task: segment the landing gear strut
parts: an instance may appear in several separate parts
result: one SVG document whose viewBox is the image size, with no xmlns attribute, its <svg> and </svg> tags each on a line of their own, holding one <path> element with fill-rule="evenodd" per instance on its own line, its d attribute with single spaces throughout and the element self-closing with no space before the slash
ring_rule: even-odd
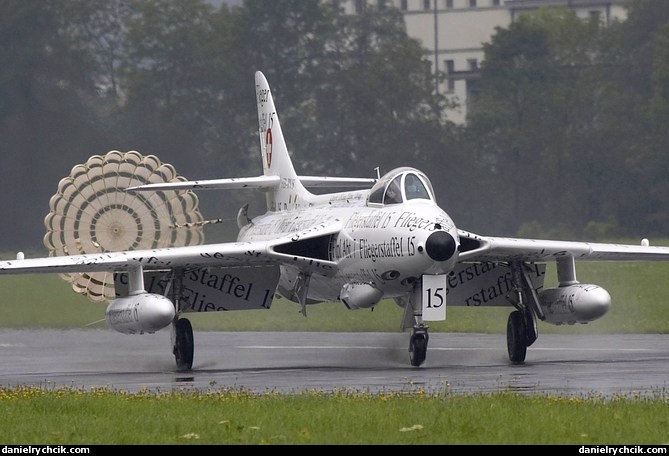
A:
<svg viewBox="0 0 669 456">
<path fill-rule="evenodd" d="M 395 298 L 398 305 L 404 309 L 403 318 L 401 328 L 403 330 L 411 329 L 411 334 L 409 342 L 409 357 L 411 366 L 418 367 L 422 365 L 426 359 L 429 336 L 428 331 L 428 326 L 423 322 L 422 315 L 421 289 L 420 284 L 417 284 L 412 293 L 406 296 Z"/>
<path fill-rule="evenodd" d="M 174 353 L 178 371 L 191 370 L 194 356 L 194 342 L 192 326 L 189 320 L 185 318 L 180 318 L 173 322 L 175 333 L 173 352 Z"/>
<path fill-rule="evenodd" d="M 527 347 L 531 346 L 536 340 L 538 336 L 536 320 L 536 315 L 543 315 L 539 306 L 536 292 L 526 272 L 526 265 L 521 262 L 514 262 L 509 264 L 516 293 L 515 300 L 513 303 L 517 310 L 512 311 L 508 318 L 507 327 L 507 348 L 510 361 L 515 364 L 520 364 L 524 363 L 526 357 Z"/>
</svg>

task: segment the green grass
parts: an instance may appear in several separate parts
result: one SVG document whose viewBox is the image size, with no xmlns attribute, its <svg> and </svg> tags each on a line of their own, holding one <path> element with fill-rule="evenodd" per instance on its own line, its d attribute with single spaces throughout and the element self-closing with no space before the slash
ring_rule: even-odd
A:
<svg viewBox="0 0 669 456">
<path fill-rule="evenodd" d="M 254 394 L 237 391 L 144 392 L 135 395 L 119 391 L 79 391 L 29 387 L 0 389 L 0 441 L 4 444 L 477 444 L 669 444 L 669 396 L 662 390 L 655 397 L 565 398 L 505 392 L 491 395 L 455 395 L 445 391 L 427 395 L 422 392 L 377 394 L 308 392 L 301 394 Z M 669 263 L 577 263 L 578 281 L 599 284 L 610 292 L 613 302 L 611 311 L 600 320 L 587 325 L 557 327 L 540 322 L 540 333 L 669 333 Z M 373 310 L 348 311 L 340 302 L 308 306 L 306 319 L 297 304 L 281 299 L 274 302 L 270 310 L 189 314 L 195 330 L 253 331 L 398 331 L 403 311 L 391 301 L 383 301 Z M 71 328 L 84 327 L 104 318 L 105 304 L 91 302 L 69 290 L 69 285 L 54 275 L 1 277 L 0 327 L 18 328 L 41 327 Z M 505 333 L 509 308 L 450 308 L 445 322 L 430 322 L 431 331 Z M 555 277 L 554 265 L 548 265 L 548 277 Z M 547 287 L 555 283 L 548 278 Z"/>
<path fill-rule="evenodd" d="M 309 392 L 298 394 L 255 394 L 242 391 L 176 392 L 165 393 L 145 392 L 131 394 L 106 390 L 80 391 L 70 389 L 48 390 L 33 388 L 0 389 L 0 439 L 3 444 L 168 444 L 284 444 L 297 445 L 320 444 L 373 444 L 396 445 L 427 444 L 572 444 L 576 445 L 615 444 L 664 444 L 668 442 L 669 409 L 666 398 L 568 398 L 520 395 L 513 392 L 470 396 L 445 394 L 427 395 L 421 392 L 372 394 L 342 391 L 329 393 Z"/>
</svg>

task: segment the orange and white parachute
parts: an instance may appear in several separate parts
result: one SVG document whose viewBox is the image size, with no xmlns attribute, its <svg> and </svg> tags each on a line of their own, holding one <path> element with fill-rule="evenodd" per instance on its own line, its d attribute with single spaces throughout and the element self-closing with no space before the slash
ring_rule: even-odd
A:
<svg viewBox="0 0 669 456">
<path fill-rule="evenodd" d="M 56 256 L 195 245 L 204 243 L 204 236 L 198 198 L 191 190 L 173 190 L 150 192 L 125 192 L 124 188 L 147 184 L 183 181 L 172 165 L 162 163 L 155 155 L 144 156 L 135 151 L 124 152 L 110 151 L 105 156 L 95 155 L 90 157 L 86 163 L 74 166 L 70 174 L 59 182 L 57 193 L 50 200 L 50 211 L 44 221 L 47 232 L 44 238 L 44 244 L 49 251 L 49 256 Z M 103 301 L 115 298 L 113 274 L 101 272 L 60 274 L 62 278 L 72 284 L 73 289 L 95 301 Z"/>
</svg>

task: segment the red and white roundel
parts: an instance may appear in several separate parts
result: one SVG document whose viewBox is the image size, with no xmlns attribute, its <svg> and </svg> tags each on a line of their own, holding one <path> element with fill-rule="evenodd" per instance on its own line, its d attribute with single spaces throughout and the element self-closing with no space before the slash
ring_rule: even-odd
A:
<svg viewBox="0 0 669 456">
<path fill-rule="evenodd" d="M 271 167 L 272 155 L 272 135 L 271 128 L 268 128 L 266 132 L 265 139 L 265 152 L 266 156 L 267 166 L 269 168 Z"/>
</svg>

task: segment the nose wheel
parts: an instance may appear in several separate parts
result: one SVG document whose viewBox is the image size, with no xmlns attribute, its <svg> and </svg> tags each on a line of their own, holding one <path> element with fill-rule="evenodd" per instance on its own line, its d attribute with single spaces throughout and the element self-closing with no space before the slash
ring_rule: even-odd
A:
<svg viewBox="0 0 669 456">
<path fill-rule="evenodd" d="M 413 367 L 418 367 L 424 363 L 426 357 L 429 335 L 428 336 L 427 326 L 423 325 L 422 326 L 414 327 L 410 339 L 409 348 L 410 362 Z"/>
</svg>

